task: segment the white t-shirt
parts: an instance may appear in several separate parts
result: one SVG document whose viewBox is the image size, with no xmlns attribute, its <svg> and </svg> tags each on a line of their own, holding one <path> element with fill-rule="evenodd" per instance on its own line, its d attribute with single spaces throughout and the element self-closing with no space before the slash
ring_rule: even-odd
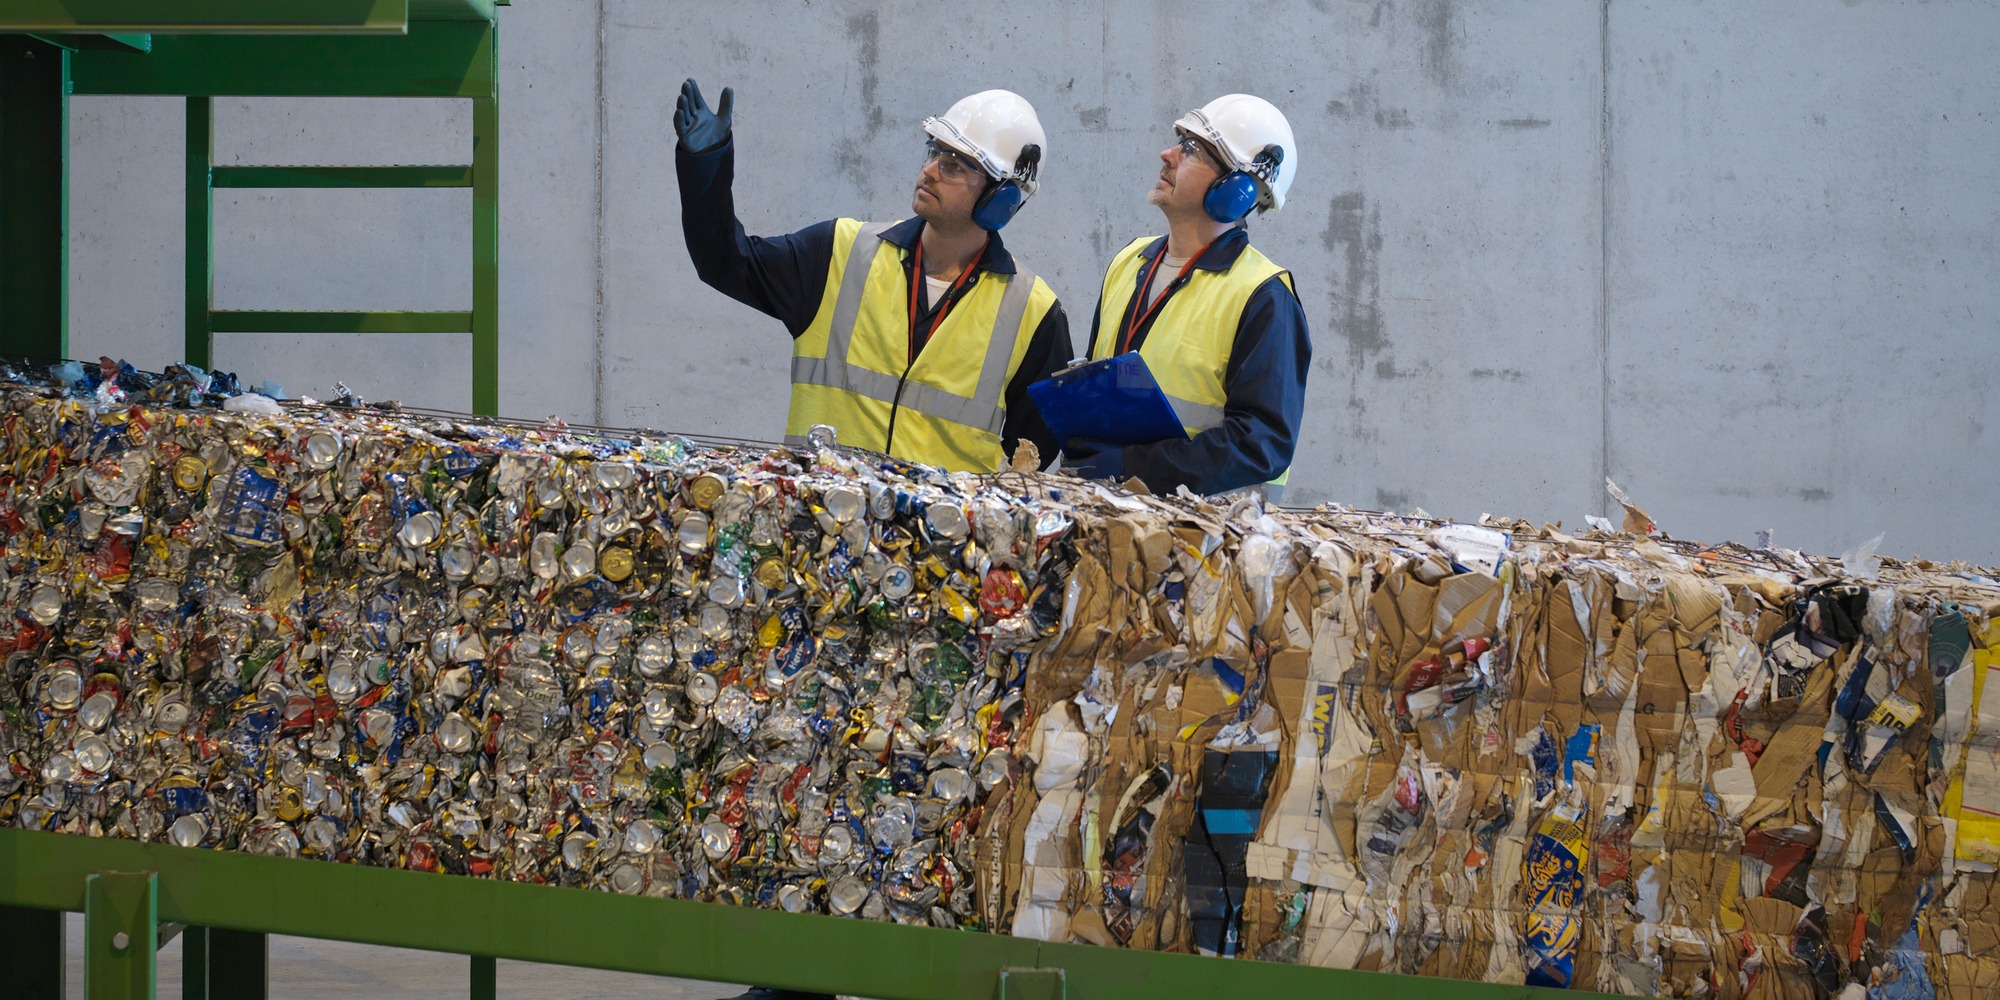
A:
<svg viewBox="0 0 2000 1000">
<path fill-rule="evenodd" d="M 931 276 L 926 274 L 924 279 L 927 287 L 927 297 L 926 302 L 930 309 L 934 309 L 942 302 L 951 285 L 950 281 Z"/>
<path fill-rule="evenodd" d="M 1151 308 L 1164 294 L 1173 283 L 1174 278 L 1189 261 L 1184 258 L 1175 258 L 1162 251 L 1163 258 L 1154 272 L 1151 286 L 1148 291 L 1146 307 Z"/>
</svg>

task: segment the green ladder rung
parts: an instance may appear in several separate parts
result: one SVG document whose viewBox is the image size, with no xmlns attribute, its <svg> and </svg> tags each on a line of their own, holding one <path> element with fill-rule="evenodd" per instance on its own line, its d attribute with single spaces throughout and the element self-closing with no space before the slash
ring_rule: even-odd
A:
<svg viewBox="0 0 2000 1000">
<path fill-rule="evenodd" d="M 354 166 L 260 165 L 216 167 L 211 170 L 211 186 L 218 189 L 271 188 L 468 188 L 475 184 L 471 165 Z"/>
<path fill-rule="evenodd" d="M 79 93 L 185 93 L 187 101 L 184 356 L 192 364 L 212 367 L 215 333 L 471 333 L 472 411 L 489 416 L 498 412 L 498 99 L 497 25 L 489 17 L 498 0 L 382 0 L 411 5 L 410 39 L 303 40 L 314 44 L 288 45 L 286 40 L 258 39 L 256 49 L 218 60 L 231 49 L 213 38 L 169 36 L 164 43 L 186 58 L 167 79 L 107 75 Z M 235 188 L 469 188 L 472 193 L 472 309 L 467 311 L 259 311 L 214 309 L 214 190 Z M 470 97 L 473 105 L 472 165 L 333 166 L 275 165 L 216 166 L 213 147 L 215 93 L 243 96 L 325 96 Z M 245 84 L 240 64 L 251 57 L 273 73 L 268 79 Z M 433 17 L 458 17 L 469 11 L 485 22 L 462 26 L 428 20 Z M 162 64 L 158 47 L 139 67 L 157 70 Z M 391 81 L 380 78 L 384 65 L 407 74 Z M 437 67 L 466 66 L 463 73 L 439 77 Z M 219 64 L 229 68 L 215 77 L 203 76 Z M 356 58 L 372 51 L 380 65 Z"/>
<path fill-rule="evenodd" d="M 470 333 L 473 329 L 471 311 L 264 311 L 226 310 L 209 312 L 209 330 L 215 333 Z"/>
</svg>

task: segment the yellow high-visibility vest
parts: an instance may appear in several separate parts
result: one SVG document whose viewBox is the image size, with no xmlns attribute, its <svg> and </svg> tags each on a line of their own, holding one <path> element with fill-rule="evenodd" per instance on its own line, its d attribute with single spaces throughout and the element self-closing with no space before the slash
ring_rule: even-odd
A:
<svg viewBox="0 0 2000 1000">
<path fill-rule="evenodd" d="M 791 397 L 786 442 L 801 445 L 815 423 L 834 426 L 839 444 L 885 452 L 895 457 L 958 471 L 992 472 L 1003 462 L 1001 439 L 1006 417 L 1005 389 L 1022 362 L 1036 329 L 1058 300 L 1047 284 L 1018 264 L 1016 274 L 984 273 L 951 309 L 912 365 L 908 358 L 908 283 L 899 252 L 879 237 L 895 223 L 868 224 L 845 218 L 836 220 L 832 256 L 820 307 L 807 331 L 794 340 Z M 893 442 L 889 439 L 891 412 L 895 412 Z"/>
<path fill-rule="evenodd" d="M 1158 311 L 1139 351 L 1190 437 L 1223 424 L 1226 399 L 1225 375 L 1241 319 L 1250 297 L 1274 275 L 1292 289 L 1292 275 L 1246 244 L 1229 269 L 1220 272 L 1196 266 L 1189 274 L 1187 284 L 1172 293 Z M 1134 241 L 1117 253 L 1105 276 L 1096 333 L 1090 356 L 1096 360 L 1117 354 L 1125 315 L 1136 293 L 1140 270 L 1148 263 L 1140 252 L 1158 238 L 1148 236 Z M 1275 502 L 1290 472 L 1287 468 L 1267 484 L 1265 496 Z M 1171 275 L 1154 274 L 1154 283 L 1171 280 Z"/>
</svg>

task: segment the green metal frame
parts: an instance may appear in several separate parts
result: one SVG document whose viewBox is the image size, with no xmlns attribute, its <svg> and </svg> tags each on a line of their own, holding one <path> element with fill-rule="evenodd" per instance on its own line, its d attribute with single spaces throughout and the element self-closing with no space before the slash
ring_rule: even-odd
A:
<svg viewBox="0 0 2000 1000">
<path fill-rule="evenodd" d="M 314 0 L 310 3 L 282 0 L 176 0 L 169 25 L 162 25 L 161 3 L 139 3 L 132 0 L 11 0 L 8 25 L 15 30 L 59 32 L 153 32 L 169 30 L 263 34 L 285 31 L 350 34 L 361 33 L 402 34 L 410 17 L 408 0 Z"/>
<path fill-rule="evenodd" d="M 174 0 L 170 4 L 157 0 L 10 0 L 0 26 L 9 31 L 95 33 L 118 32 L 149 32 L 239 33 L 265 36 L 283 33 L 355 35 L 360 34 L 404 34 L 412 20 L 493 20 L 496 0 Z"/>
<path fill-rule="evenodd" d="M 152 997 L 156 989 L 156 952 L 159 933 L 157 875 L 151 872 L 98 872 L 86 877 L 86 954 L 93 958 L 86 966 L 85 996 L 91 1000 L 115 1000 L 127 997 Z"/>
<path fill-rule="evenodd" d="M 41 34 L 0 35 L 0 70 L 6 84 L 0 107 L 0 246 L 0 355 L 49 359 L 66 357 L 67 99 L 69 95 L 178 95 L 187 97 L 184 358 L 211 368 L 216 333 L 470 333 L 472 340 L 472 410 L 493 416 L 498 409 L 498 63 L 494 0 L 344 0 L 334 3 L 264 0 L 187 0 L 173 5 L 174 24 L 161 24 L 158 0 L 26 0 L 0 17 L 0 30 Z M 216 311 L 213 302 L 214 191 L 219 188 L 451 188 L 472 189 L 472 308 L 442 311 Z M 473 155 L 469 164 L 389 167 L 216 166 L 213 161 L 213 98 L 219 96 L 393 97 L 470 99 L 473 113 Z M 254 28 L 267 31 L 343 31 L 348 34 L 220 35 Z M 396 34 L 352 34 L 385 19 L 394 19 Z M 74 33 L 114 28 L 147 31 L 123 37 Z"/>
<path fill-rule="evenodd" d="M 61 357 L 67 323 L 67 203 L 68 99 L 72 52 L 67 48 L 25 35 L 0 35 L 0 341 L 7 356 Z"/>
<path fill-rule="evenodd" d="M 491 959 L 500 958 L 728 982 L 752 978 L 768 986 L 866 995 L 887 1000 L 1057 998 L 1155 1000 L 1162 996 L 1257 1000 L 1278 996 L 1363 996 L 1378 1000 L 1587 1000 L 1600 994 L 1044 942 L 1023 938 L 434 874 L 9 829 L 0 830 L 0 905 L 93 913 L 100 902 L 91 877 L 106 870 L 149 872 L 157 879 L 157 920 L 209 928 L 207 992 L 187 996 L 217 996 L 216 940 L 232 928 L 274 933 L 473 955 L 473 996 L 492 986 Z M 116 968 L 117 957 L 92 930 L 86 962 L 92 970 Z M 121 904 L 101 924 L 130 921 L 129 904 Z"/>
<path fill-rule="evenodd" d="M 215 333 L 468 333 L 472 335 L 473 411 L 497 414 L 498 350 L 497 194 L 498 156 L 497 56 L 492 26 L 448 22 L 418 23 L 411 31 L 464 38 L 440 38 L 438 47 L 449 50 L 479 34 L 467 75 L 495 89 L 473 98 L 473 163 L 461 165 L 360 167 L 316 166 L 215 166 L 213 162 L 213 97 L 207 94 L 189 96 L 186 165 L 186 288 L 184 352 L 189 362 L 210 368 Z M 214 190 L 253 188 L 452 188 L 473 189 L 473 303 L 470 311 L 234 311 L 213 308 Z M 274 42 L 290 42 L 279 65 L 249 71 L 263 93 L 278 89 L 291 59 L 302 57 L 322 68 L 337 58 L 351 74 L 357 47 L 402 67 L 406 55 L 396 46 L 366 46 L 366 39 L 242 39 L 230 37 L 197 36 L 162 41 L 146 59 L 161 57 L 207 66 L 223 60 L 243 70 L 241 59 L 268 57 Z M 151 84 L 116 75 L 129 67 L 111 67 L 107 75 L 120 83 L 85 77 L 78 85 L 131 87 Z M 462 97 L 463 87 L 440 87 L 440 80 L 424 80 L 420 96 Z M 336 96 L 365 96 L 346 86 Z M 379 78 L 360 90 L 380 90 Z"/>
</svg>

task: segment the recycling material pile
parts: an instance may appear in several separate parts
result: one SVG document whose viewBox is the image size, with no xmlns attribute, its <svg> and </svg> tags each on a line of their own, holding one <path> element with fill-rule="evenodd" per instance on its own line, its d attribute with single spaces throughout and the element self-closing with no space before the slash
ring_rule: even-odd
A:
<svg viewBox="0 0 2000 1000">
<path fill-rule="evenodd" d="M 1128 947 L 1659 996 L 1976 998 L 2000 988 L 2000 637 L 2000 583 L 1972 568 L 1681 543 L 1635 530 L 1574 535 L 1511 521 L 1461 525 L 1338 509 L 1294 511 L 1140 495 L 1032 472 L 966 477 L 831 449 L 718 449 L 663 435 L 587 433 L 365 406 L 248 402 L 190 368 L 151 376 L 108 363 L 88 370 L 0 369 L 0 595 L 4 595 L 0 822 L 24 828 L 699 899 Z"/>
</svg>

